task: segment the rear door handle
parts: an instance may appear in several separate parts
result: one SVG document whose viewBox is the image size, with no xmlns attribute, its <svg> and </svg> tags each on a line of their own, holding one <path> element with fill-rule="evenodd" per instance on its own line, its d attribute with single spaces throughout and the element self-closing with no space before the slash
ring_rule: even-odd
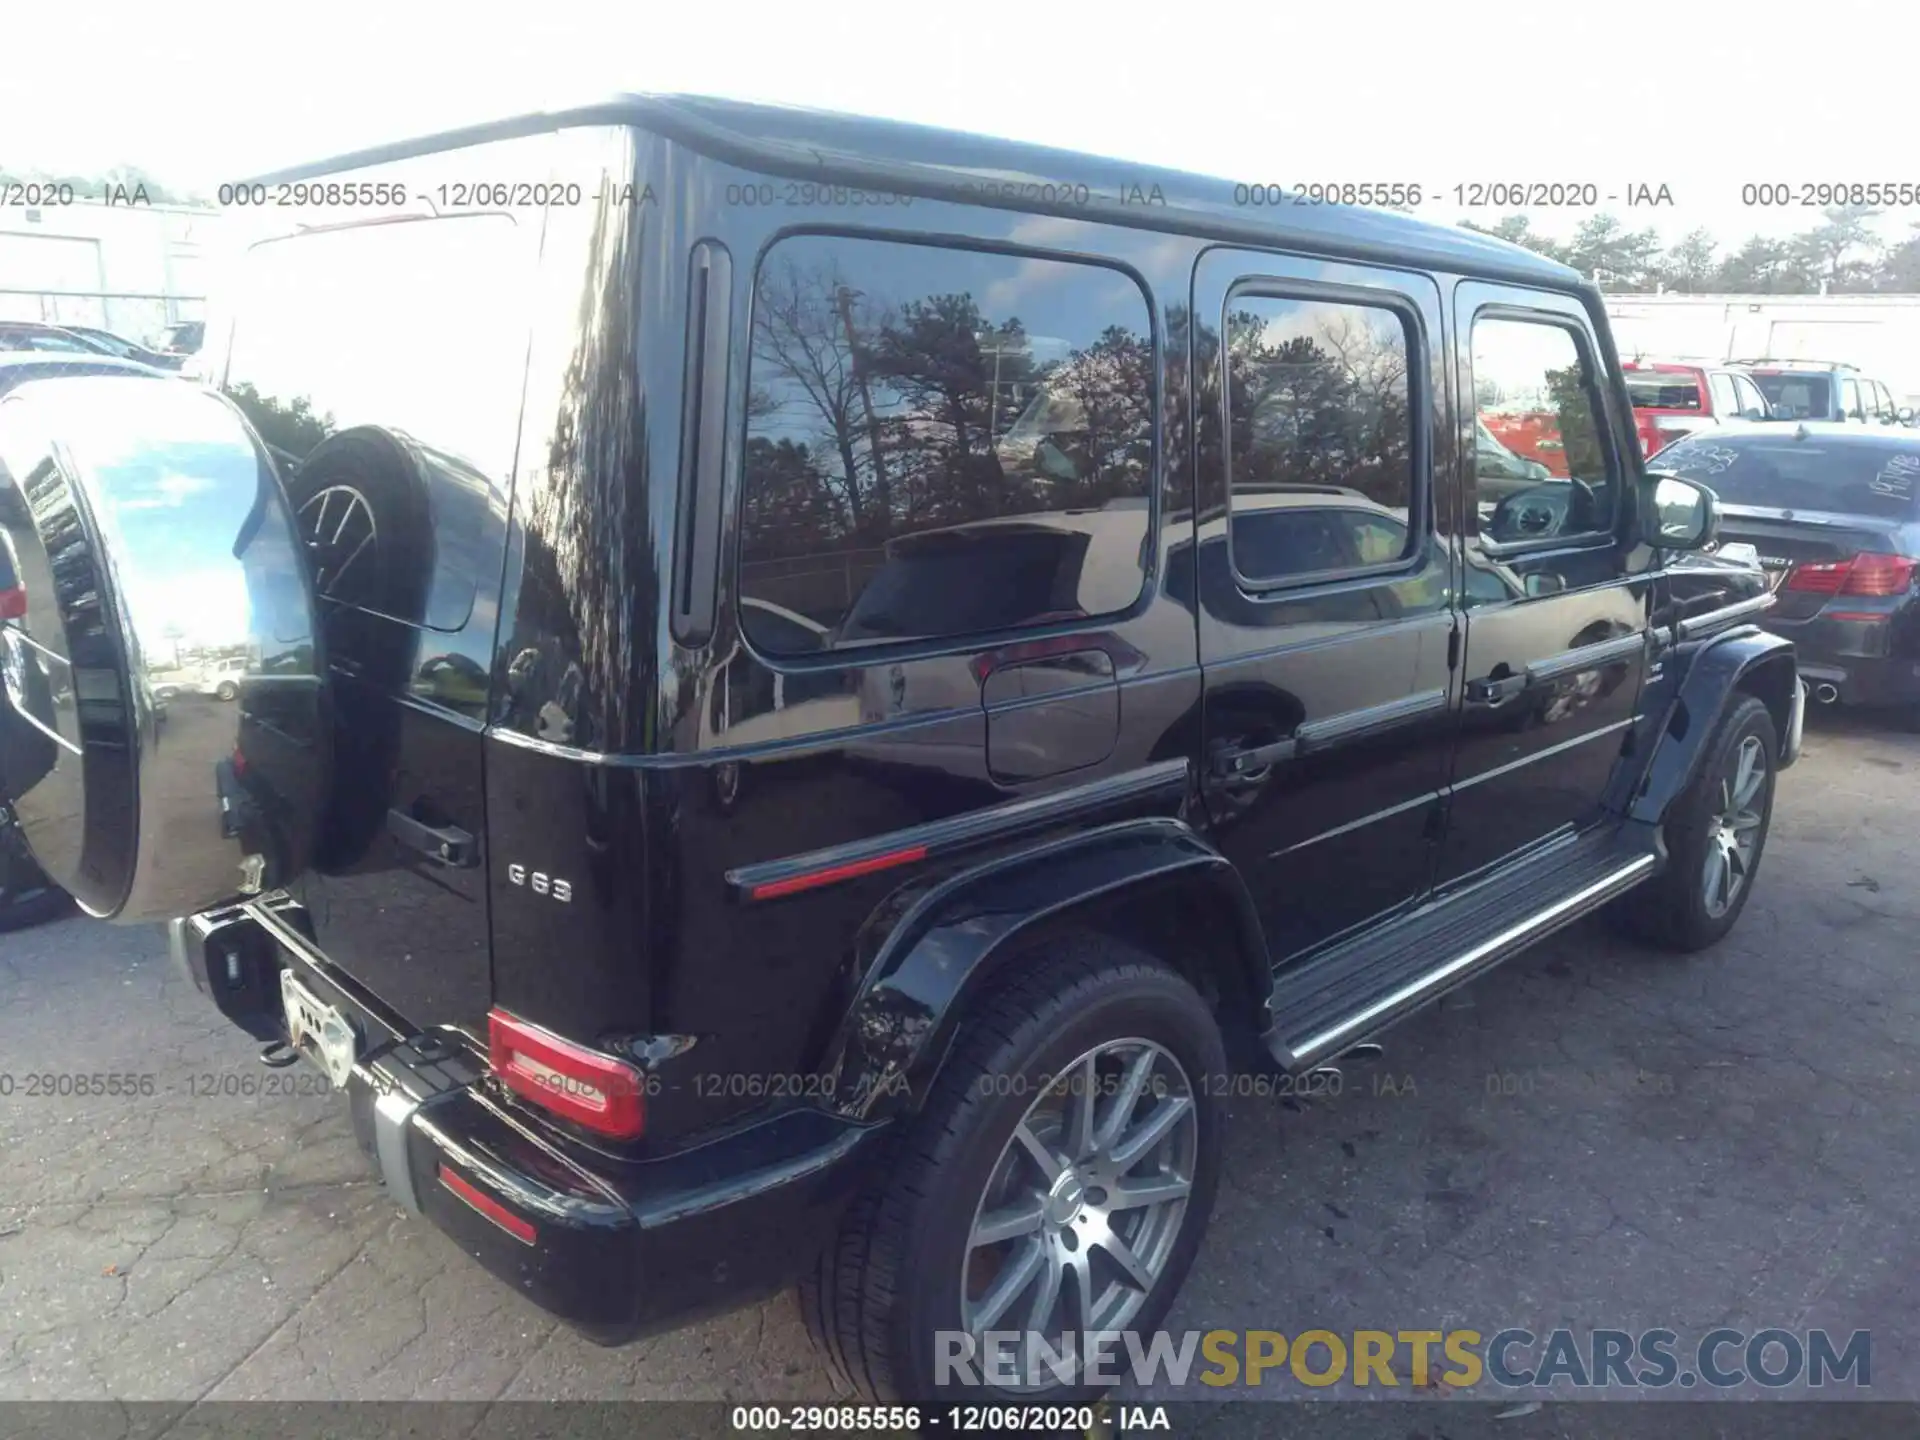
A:
<svg viewBox="0 0 1920 1440">
<path fill-rule="evenodd" d="M 1219 751 L 1215 757 L 1215 771 L 1225 776 L 1244 775 L 1293 757 L 1299 748 L 1296 739 L 1288 738 L 1261 745 L 1245 748 L 1229 748 Z"/>
<path fill-rule="evenodd" d="M 473 835 L 457 826 L 432 827 L 397 809 L 389 809 L 387 816 L 388 831 L 402 844 L 421 853 L 439 864 L 457 868 L 468 868 L 477 863 L 477 847 Z"/>
<path fill-rule="evenodd" d="M 1466 699 L 1471 704 L 1497 706 L 1519 695 L 1528 687 L 1528 677 L 1524 673 L 1500 677 L 1484 677 L 1467 682 Z"/>
</svg>

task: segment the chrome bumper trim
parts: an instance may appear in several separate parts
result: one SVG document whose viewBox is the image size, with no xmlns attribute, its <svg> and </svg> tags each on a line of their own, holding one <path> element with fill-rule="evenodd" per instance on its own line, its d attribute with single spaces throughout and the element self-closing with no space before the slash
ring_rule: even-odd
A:
<svg viewBox="0 0 1920 1440">
<path fill-rule="evenodd" d="M 1793 764 L 1799 756 L 1803 737 L 1804 719 L 1808 695 L 1808 686 L 1805 680 L 1796 678 L 1790 709 L 1789 722 L 1779 766 L 1784 768 Z"/>
<path fill-rule="evenodd" d="M 376 1156 L 384 1184 L 403 1209 L 416 1216 L 422 1213 L 409 1162 L 407 1145 L 408 1133 L 420 1104 L 397 1090 L 391 1090 L 377 1097 L 373 1108 Z"/>
</svg>

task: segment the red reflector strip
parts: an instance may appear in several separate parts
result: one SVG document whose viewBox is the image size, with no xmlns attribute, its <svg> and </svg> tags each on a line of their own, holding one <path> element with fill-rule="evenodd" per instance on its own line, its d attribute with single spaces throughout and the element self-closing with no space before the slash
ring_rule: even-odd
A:
<svg viewBox="0 0 1920 1440">
<path fill-rule="evenodd" d="M 749 891 L 749 898 L 756 901 L 771 899 L 836 883 L 886 869 L 923 860 L 927 857 L 927 846 L 921 845 L 756 885 Z"/>
<path fill-rule="evenodd" d="M 23 618 L 27 612 L 27 595 L 24 587 L 16 586 L 10 589 L 0 590 L 0 619 Z"/>
<path fill-rule="evenodd" d="M 1820 618 L 1839 621 L 1880 622 L 1888 620 L 1892 617 L 1886 613 L 1864 612 L 1843 612 L 1825 611 Z"/>
<path fill-rule="evenodd" d="M 536 1229 L 531 1223 L 514 1214 L 503 1205 L 442 1164 L 438 1170 L 439 1182 L 477 1212 L 525 1244 L 532 1245 L 536 1242 Z"/>
</svg>

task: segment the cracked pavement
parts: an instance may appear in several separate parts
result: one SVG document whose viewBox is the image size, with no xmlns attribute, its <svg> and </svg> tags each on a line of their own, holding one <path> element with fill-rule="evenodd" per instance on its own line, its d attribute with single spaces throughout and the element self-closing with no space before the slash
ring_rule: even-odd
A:
<svg viewBox="0 0 1920 1440">
<path fill-rule="evenodd" d="M 1338 1097 L 1229 1101 L 1225 1175 L 1208 1239 L 1168 1323 L 1171 1329 L 1330 1329 L 1673 1328 L 1686 1340 L 1714 1327 L 1872 1330 L 1874 1398 L 1920 1398 L 1910 1289 L 1920 1250 L 1909 1216 L 1920 1189 L 1920 1128 L 1913 1105 L 1920 1009 L 1913 940 L 1920 913 L 1910 847 L 1920 803 L 1920 741 L 1866 717 L 1813 715 L 1802 765 L 1783 776 L 1760 882 L 1740 925 L 1715 951 L 1684 959 L 1637 950 L 1594 923 L 1565 932 L 1390 1034 L 1383 1059 L 1347 1069 Z M 73 919 L 0 938 L 0 1069 L 17 1079 L 0 1104 L 0 1399 L 808 1399 L 834 1396 L 789 1297 L 615 1351 L 586 1343 L 486 1274 L 429 1225 L 398 1212 L 354 1143 L 344 1100 L 320 1093 L 312 1071 L 271 1072 L 168 963 L 162 932 Z M 153 1076 L 148 1097 L 27 1098 L 20 1078 L 43 1070 Z M 1265 1378 L 1276 1396 L 1309 1394 L 1277 1370 Z"/>
</svg>

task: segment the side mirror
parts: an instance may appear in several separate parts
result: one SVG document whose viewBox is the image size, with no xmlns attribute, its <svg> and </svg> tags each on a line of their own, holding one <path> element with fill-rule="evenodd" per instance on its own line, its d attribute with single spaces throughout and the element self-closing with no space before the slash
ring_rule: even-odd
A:
<svg viewBox="0 0 1920 1440">
<path fill-rule="evenodd" d="M 1717 534 L 1719 519 L 1717 500 L 1713 492 L 1703 485 L 1668 472 L 1652 471 L 1645 476 L 1640 493 L 1641 533 L 1646 542 L 1663 549 L 1680 550 L 1700 550 L 1711 544 Z"/>
<path fill-rule="evenodd" d="M 1920 412 L 1911 407 L 1903 407 L 1897 413 L 1896 418 L 1903 424 L 1911 425 L 1915 423 L 1916 418 L 1920 418 Z"/>
<path fill-rule="evenodd" d="M 1555 594 L 1565 590 L 1566 584 L 1564 576 L 1536 572 L 1528 574 L 1523 582 L 1526 594 L 1531 597 Z"/>
<path fill-rule="evenodd" d="M 1740 412 L 1740 417 L 1745 420 L 1752 421 L 1763 421 L 1769 418 L 1766 412 L 1754 407 L 1750 407 Z"/>
</svg>

